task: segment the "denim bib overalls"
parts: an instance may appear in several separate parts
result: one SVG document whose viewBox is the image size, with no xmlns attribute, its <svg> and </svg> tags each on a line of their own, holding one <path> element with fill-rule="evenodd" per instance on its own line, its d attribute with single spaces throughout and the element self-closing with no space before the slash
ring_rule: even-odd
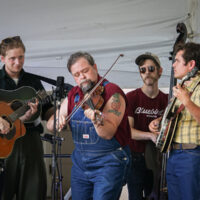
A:
<svg viewBox="0 0 200 200">
<path fill-rule="evenodd" d="M 72 200 L 87 200 L 91 199 L 96 200 L 113 200 L 118 199 L 121 192 L 122 186 L 124 185 L 130 161 L 130 152 L 128 147 L 122 148 L 118 142 L 114 137 L 110 140 L 106 140 L 98 136 L 93 124 L 84 114 L 84 110 L 80 107 L 77 112 L 73 116 L 70 121 L 70 125 L 72 133 L 73 140 L 75 145 L 75 149 L 72 155 L 72 160 L 73 164 L 71 174 Z M 79 102 L 79 96 L 78 93 L 75 97 L 75 103 Z"/>
</svg>

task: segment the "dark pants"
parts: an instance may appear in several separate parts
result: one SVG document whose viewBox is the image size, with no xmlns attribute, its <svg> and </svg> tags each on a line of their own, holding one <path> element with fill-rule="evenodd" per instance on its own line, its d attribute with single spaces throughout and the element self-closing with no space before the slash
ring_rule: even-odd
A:
<svg viewBox="0 0 200 200">
<path fill-rule="evenodd" d="M 12 153 L 6 160 L 5 167 L 5 174 L 2 195 L 2 200 L 12 200 L 15 195 L 17 200 L 45 200 L 46 196 L 46 174 L 44 162 L 43 157 L 43 148 L 40 136 L 37 132 L 29 132 L 23 137 L 16 140 Z"/>
<path fill-rule="evenodd" d="M 146 188 L 148 188 L 147 194 L 149 197 L 149 199 L 159 200 L 160 180 L 161 169 L 162 163 L 162 159 L 161 154 L 152 141 L 148 141 L 146 142 L 145 151 L 145 161 L 147 169 L 148 169 L 147 172 L 148 179 L 146 176 L 147 181 L 144 182 L 146 182 Z M 148 183 L 151 185 L 147 185 Z M 149 178 L 149 182 L 148 180 Z M 150 180 L 151 178 L 151 182 Z"/>
<path fill-rule="evenodd" d="M 129 200 L 142 200 L 143 198 L 143 191 L 144 189 L 146 168 L 144 155 L 140 153 L 132 153 L 132 163 L 131 168 L 127 181 L 128 190 L 129 196 Z"/>
<path fill-rule="evenodd" d="M 3 186 L 4 176 L 3 172 L 0 172 L 0 198 L 1 200 L 1 195 Z"/>
</svg>

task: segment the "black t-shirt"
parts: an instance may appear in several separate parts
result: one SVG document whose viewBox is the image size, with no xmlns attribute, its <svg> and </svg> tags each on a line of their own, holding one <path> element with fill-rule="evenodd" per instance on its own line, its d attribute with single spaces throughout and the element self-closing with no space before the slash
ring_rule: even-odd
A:
<svg viewBox="0 0 200 200">
<path fill-rule="evenodd" d="M 0 71 L 0 89 L 7 90 L 18 90 L 20 87 L 20 91 L 24 92 L 23 91 L 23 89 L 21 90 L 22 87 L 27 86 L 31 87 L 32 88 L 36 90 L 34 91 L 44 90 L 44 88 L 40 80 L 30 74 L 26 73 L 23 69 L 21 70 L 17 86 L 15 82 L 12 78 L 11 79 L 8 75 L 5 70 L 5 66 L 3 66 L 3 67 Z M 52 107 L 52 104 L 48 102 L 49 103 L 42 104 L 41 115 L 42 119 L 44 119 L 45 112 L 50 108 Z M 32 125 L 27 123 L 25 125 L 27 129 L 29 127 L 34 128 Z M 0 91 L 0 96 L 2 100 L 2 98 L 3 92 Z M 26 94 L 23 94 L 23 96 L 26 96 Z M 39 129 L 41 133 L 42 129 Z M 6 99 L 5 102 L 7 102 Z M 34 127 L 37 128 L 39 127 Z M 13 100 L 15 100 L 14 98 Z M 41 127 L 41 124 L 40 125 Z"/>
</svg>

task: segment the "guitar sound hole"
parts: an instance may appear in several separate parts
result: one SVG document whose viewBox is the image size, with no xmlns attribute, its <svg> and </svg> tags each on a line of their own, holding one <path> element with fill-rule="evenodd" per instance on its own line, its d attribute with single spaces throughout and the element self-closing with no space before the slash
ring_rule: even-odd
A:
<svg viewBox="0 0 200 200">
<path fill-rule="evenodd" d="M 10 107 L 13 109 L 11 110 L 15 110 L 14 111 L 21 107 L 23 104 L 22 102 L 18 101 L 13 101 Z"/>
</svg>

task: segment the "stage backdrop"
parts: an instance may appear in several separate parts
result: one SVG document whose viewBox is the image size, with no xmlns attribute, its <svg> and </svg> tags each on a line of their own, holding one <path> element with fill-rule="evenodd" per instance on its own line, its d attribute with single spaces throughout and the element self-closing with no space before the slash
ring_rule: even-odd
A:
<svg viewBox="0 0 200 200">
<path fill-rule="evenodd" d="M 37 74 L 55 79 L 59 76 L 64 76 L 66 83 L 75 84 L 72 78 L 66 68 L 66 64 L 70 54 L 80 50 L 87 51 L 93 55 L 95 59 L 101 75 L 103 75 L 112 64 L 119 54 L 124 54 L 124 57 L 120 59 L 108 75 L 109 80 L 118 84 L 123 88 L 134 88 L 142 86 L 138 71 L 134 61 L 139 54 L 150 51 L 159 55 L 164 71 L 160 83 L 160 87 L 168 87 L 171 67 L 171 61 L 168 59 L 177 35 L 176 28 L 177 23 L 182 22 L 186 24 L 189 34 L 188 40 L 199 41 L 200 17 L 200 9 L 199 0 L 97 0 L 15 0 L 1 0 L 0 13 L 0 40 L 6 37 L 11 36 L 20 35 L 25 43 L 27 49 L 26 53 L 25 70 Z M 51 91 L 51 86 L 47 84 L 45 87 Z"/>
</svg>

